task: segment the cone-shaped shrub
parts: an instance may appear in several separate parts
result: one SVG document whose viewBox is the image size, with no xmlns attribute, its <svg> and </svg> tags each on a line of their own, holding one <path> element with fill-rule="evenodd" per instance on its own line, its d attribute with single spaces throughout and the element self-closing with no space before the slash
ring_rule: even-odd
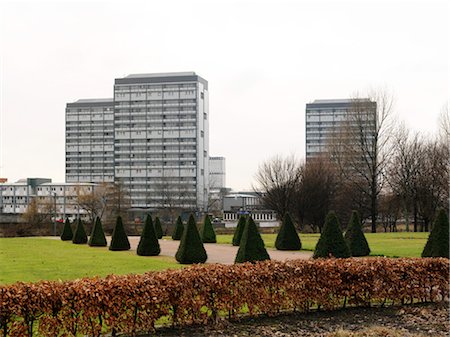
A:
<svg viewBox="0 0 450 337">
<path fill-rule="evenodd" d="M 360 218 L 358 212 L 354 210 L 352 213 L 348 226 L 347 230 L 344 237 L 350 250 L 351 255 L 356 257 L 357 256 L 368 256 L 370 253 L 370 249 L 367 241 L 362 229 Z"/>
<path fill-rule="evenodd" d="M 77 225 L 73 236 L 72 241 L 75 244 L 86 244 L 88 240 L 87 235 L 86 233 L 82 222 L 81 219 L 78 219 L 77 221 Z"/>
<path fill-rule="evenodd" d="M 163 232 L 161 224 L 159 217 L 157 217 L 155 218 L 154 227 L 156 235 L 157 238 L 160 239 L 163 237 Z"/>
<path fill-rule="evenodd" d="M 137 249 L 137 255 L 144 256 L 155 256 L 160 254 L 160 247 L 151 216 L 152 215 L 147 215 L 145 223 Z"/>
<path fill-rule="evenodd" d="M 217 241 L 215 232 L 211 222 L 210 219 L 209 215 L 206 214 L 205 217 L 202 230 L 202 237 L 203 243 L 216 243 Z"/>
<path fill-rule="evenodd" d="M 444 257 L 449 258 L 449 219 L 444 209 L 440 209 L 437 213 L 433 226 L 432 230 L 430 234 L 427 242 L 422 253 L 422 257 Z"/>
<path fill-rule="evenodd" d="M 351 256 L 349 248 L 343 236 L 338 219 L 334 212 L 329 212 L 325 220 L 325 224 L 322 231 L 321 235 L 315 249 L 313 256 L 315 258 L 319 258 L 321 257 L 326 258 L 330 257 L 341 258 L 346 258 Z"/>
<path fill-rule="evenodd" d="M 301 242 L 294 225 L 290 216 L 287 212 L 283 219 L 283 221 L 276 239 L 275 245 L 276 249 L 281 250 L 301 250 Z"/>
<path fill-rule="evenodd" d="M 105 236 L 100 218 L 98 216 L 92 229 L 91 235 L 89 239 L 88 244 L 90 246 L 94 246 L 103 247 L 107 246 L 107 242 Z"/>
<path fill-rule="evenodd" d="M 174 240 L 180 240 L 183 234 L 184 228 L 184 226 L 180 215 L 177 219 L 174 232 L 173 231 L 172 238 Z"/>
<path fill-rule="evenodd" d="M 207 260 L 207 254 L 197 228 L 195 220 L 191 213 L 187 225 L 183 232 L 178 250 L 175 256 L 177 261 L 182 264 L 186 264 L 203 263 Z"/>
<path fill-rule="evenodd" d="M 238 223 L 233 236 L 232 245 L 235 246 L 239 246 L 242 235 L 246 222 L 246 217 L 243 215 L 241 215 L 239 219 Z"/>
<path fill-rule="evenodd" d="M 260 261 L 265 260 L 269 260 L 270 258 L 265 248 L 264 243 L 261 237 L 257 227 L 251 216 L 249 216 L 244 227 L 238 251 L 235 259 L 235 263 L 252 262 Z"/>
<path fill-rule="evenodd" d="M 129 250 L 130 248 L 130 244 L 126 233 L 122 222 L 122 218 L 118 215 L 115 226 L 113 230 L 111 241 L 111 243 L 109 247 L 109 250 L 116 251 Z"/>
<path fill-rule="evenodd" d="M 73 233 L 71 227 L 70 220 L 67 218 L 66 218 L 62 234 L 61 235 L 61 240 L 65 241 L 69 241 L 73 239 Z"/>
</svg>

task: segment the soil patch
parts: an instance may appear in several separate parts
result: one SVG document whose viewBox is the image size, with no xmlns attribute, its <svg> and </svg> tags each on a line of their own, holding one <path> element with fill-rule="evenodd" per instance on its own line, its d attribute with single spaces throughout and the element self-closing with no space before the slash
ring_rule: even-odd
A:
<svg viewBox="0 0 450 337">
<path fill-rule="evenodd" d="M 168 337 L 183 336 L 190 336 L 194 337 L 207 336 L 236 337 L 241 336 L 270 337 L 274 336 L 279 337 L 291 336 L 322 337 L 399 337 L 450 336 L 449 310 L 448 303 L 432 304 L 417 304 L 398 307 L 376 308 L 349 308 L 335 311 L 303 313 L 294 313 L 272 317 L 245 318 L 236 322 L 223 321 L 214 326 L 196 326 L 179 329 L 175 328 L 159 328 L 154 336 Z"/>
</svg>

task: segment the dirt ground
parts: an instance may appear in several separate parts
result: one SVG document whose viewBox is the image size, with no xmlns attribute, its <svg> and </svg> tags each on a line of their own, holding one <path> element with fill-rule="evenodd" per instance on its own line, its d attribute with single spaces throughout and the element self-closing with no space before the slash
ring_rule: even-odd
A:
<svg viewBox="0 0 450 337">
<path fill-rule="evenodd" d="M 409 305 L 401 307 L 375 308 L 351 308 L 329 312 L 295 313 L 283 315 L 271 318 L 266 317 L 246 318 L 238 322 L 222 321 L 216 327 L 204 326 L 191 327 L 180 329 L 160 328 L 153 336 L 168 337 L 183 336 L 202 337 L 206 336 L 237 337 L 241 336 L 270 337 L 302 336 L 309 337 L 419 337 L 430 336 L 435 337 L 450 336 L 449 310 L 447 302 L 439 304 L 425 304 Z"/>
<path fill-rule="evenodd" d="M 207 263 L 233 264 L 237 253 L 238 247 L 222 244 L 213 244 L 205 243 L 204 246 L 207 252 L 208 258 Z M 282 261 L 296 259 L 307 259 L 312 256 L 312 252 L 300 251 L 278 251 L 274 249 L 267 249 L 271 259 Z M 174 257 L 178 248 L 180 241 L 176 241 L 169 239 L 161 239 L 159 242 L 161 250 L 161 256 L 169 256 Z M 134 236 L 129 238 L 129 239 L 132 250 L 136 250 L 140 237 Z M 109 243 L 110 237 L 107 238 Z"/>
</svg>

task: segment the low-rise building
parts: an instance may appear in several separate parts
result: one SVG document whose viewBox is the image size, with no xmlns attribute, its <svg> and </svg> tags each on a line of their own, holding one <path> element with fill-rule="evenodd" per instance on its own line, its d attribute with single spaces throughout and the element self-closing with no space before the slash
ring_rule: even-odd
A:
<svg viewBox="0 0 450 337">
<path fill-rule="evenodd" d="M 234 193 L 231 193 L 223 197 L 223 222 L 225 223 L 225 227 L 236 227 L 241 215 L 251 215 L 254 221 L 261 227 L 274 227 L 279 225 L 275 211 L 266 209 L 262 206 L 261 194 L 254 192 L 238 192 Z"/>
<path fill-rule="evenodd" d="M 93 192 L 97 185 L 92 183 L 52 183 L 51 179 L 45 178 L 26 178 L 13 183 L 0 183 L 0 213 L 7 214 L 21 214 L 25 213 L 33 198 L 44 213 L 47 210 L 52 213 L 58 218 L 83 216 L 86 212 L 79 208 L 77 202 L 77 194 L 81 192 L 86 193 Z"/>
</svg>

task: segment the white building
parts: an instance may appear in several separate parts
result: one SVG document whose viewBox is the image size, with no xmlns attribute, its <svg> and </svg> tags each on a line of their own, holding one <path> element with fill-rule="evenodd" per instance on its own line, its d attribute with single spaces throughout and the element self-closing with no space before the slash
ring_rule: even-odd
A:
<svg viewBox="0 0 450 337">
<path fill-rule="evenodd" d="M 193 72 L 181 73 L 138 74 L 116 79 L 114 86 L 114 96 L 111 109 L 111 100 L 81 100 L 67 105 L 66 116 L 66 144 L 67 148 L 66 161 L 66 182 L 83 181 L 97 182 L 102 178 L 98 174 L 103 166 L 104 172 L 103 181 L 122 181 L 129 191 L 133 208 L 151 208 L 174 207 L 202 211 L 206 210 L 208 201 L 209 155 L 209 119 L 208 82 Z M 104 156 L 100 161 L 97 151 L 101 147 L 93 147 L 94 131 L 104 134 L 102 139 L 98 133 L 99 140 L 98 145 L 102 142 Z M 110 165 L 113 154 L 113 171 Z M 114 125 L 111 130 L 111 119 Z M 111 141 L 114 147 L 111 152 Z M 113 129 L 113 137 L 109 136 Z"/>
<path fill-rule="evenodd" d="M 358 110 L 363 106 L 369 112 L 364 114 L 367 119 L 365 125 L 365 131 L 367 137 L 371 137 L 375 129 L 376 123 L 376 102 L 373 102 L 368 99 L 324 99 L 322 100 L 316 100 L 312 103 L 306 104 L 306 160 L 308 160 L 328 152 L 329 147 L 351 123 L 354 117 L 352 115 L 356 113 L 362 113 Z"/>
<path fill-rule="evenodd" d="M 225 157 L 209 157 L 209 187 L 211 191 L 218 192 L 222 189 L 226 188 L 226 178 Z"/>
<path fill-rule="evenodd" d="M 223 220 L 226 227 L 236 227 L 241 215 L 251 215 L 254 221 L 261 227 L 275 227 L 279 225 L 276 214 L 273 210 L 264 209 L 261 200 L 261 194 L 254 192 L 238 192 L 227 194 L 223 199 Z"/>
<path fill-rule="evenodd" d="M 77 193 L 89 193 L 94 191 L 96 184 L 88 183 L 52 183 L 51 179 L 43 178 L 29 178 L 22 179 L 14 183 L 0 183 L 0 213 L 11 214 L 23 214 L 27 209 L 32 199 L 35 199 L 40 205 L 49 204 L 53 213 L 56 205 L 56 217 L 62 218 L 69 217 L 74 217 L 80 215 L 84 215 L 85 211 L 78 208 L 77 201 Z"/>
<path fill-rule="evenodd" d="M 114 126 L 113 99 L 82 99 L 72 103 L 68 103 L 66 109 L 66 181 L 70 183 L 75 182 L 114 182 Z"/>
</svg>

